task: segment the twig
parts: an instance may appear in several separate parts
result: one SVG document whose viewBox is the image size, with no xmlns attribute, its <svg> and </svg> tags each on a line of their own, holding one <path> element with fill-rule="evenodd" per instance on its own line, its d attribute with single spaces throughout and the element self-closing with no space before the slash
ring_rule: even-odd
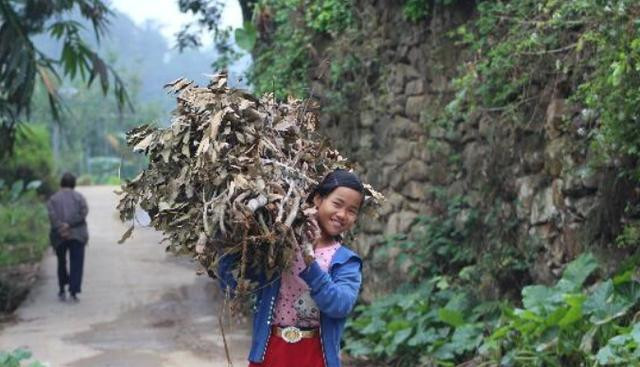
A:
<svg viewBox="0 0 640 367">
<path fill-rule="evenodd" d="M 284 224 L 287 227 L 291 227 L 291 226 L 297 215 L 299 209 L 301 197 L 300 193 L 296 190 L 295 195 L 291 211 L 290 211 Z"/>
<path fill-rule="evenodd" d="M 226 296 L 223 305 L 223 309 L 218 314 L 218 320 L 223 340 L 224 347 L 227 360 L 228 367 L 233 367 L 233 364 L 231 359 L 228 345 L 224 328 L 222 317 L 224 313 L 224 311 L 227 307 L 227 299 L 230 297 Z"/>
<path fill-rule="evenodd" d="M 577 47 L 578 43 L 574 43 L 574 44 L 559 48 L 550 50 L 539 51 L 533 52 L 520 52 L 521 55 L 528 55 L 539 56 L 567 51 L 576 47 Z"/>
<path fill-rule="evenodd" d="M 288 191 L 287 192 L 285 196 L 280 203 L 279 207 L 278 208 L 278 212 L 275 221 L 277 223 L 281 222 L 283 213 L 284 213 L 283 209 L 286 202 L 289 198 L 290 197 L 294 187 L 293 182 L 287 179 L 286 181 L 289 185 Z"/>
<path fill-rule="evenodd" d="M 306 180 L 314 185 L 318 183 L 317 181 L 310 178 L 301 172 L 292 167 L 289 166 L 280 162 L 270 159 L 262 158 L 260 163 L 267 164 L 271 164 L 282 167 L 289 171 Z"/>
</svg>

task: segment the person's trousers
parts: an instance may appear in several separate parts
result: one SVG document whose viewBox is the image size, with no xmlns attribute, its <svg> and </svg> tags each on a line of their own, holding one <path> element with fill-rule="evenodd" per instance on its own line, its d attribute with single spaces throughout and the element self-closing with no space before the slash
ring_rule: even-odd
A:
<svg viewBox="0 0 640 367">
<path fill-rule="evenodd" d="M 83 271 L 85 244 L 76 240 L 69 240 L 63 242 L 56 247 L 56 253 L 58 261 L 58 279 L 60 292 L 63 292 L 65 285 L 69 284 L 69 292 L 72 294 L 76 294 L 81 292 L 81 287 Z M 69 270 L 67 270 L 67 252 L 69 255 Z"/>
</svg>

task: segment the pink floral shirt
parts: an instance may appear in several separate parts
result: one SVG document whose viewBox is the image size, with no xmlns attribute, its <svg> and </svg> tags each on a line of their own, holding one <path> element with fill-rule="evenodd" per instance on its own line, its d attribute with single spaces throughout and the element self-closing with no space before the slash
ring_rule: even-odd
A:
<svg viewBox="0 0 640 367">
<path fill-rule="evenodd" d="M 281 286 L 275 310 L 275 324 L 282 326 L 313 327 L 319 327 L 320 313 L 317 306 L 311 297 L 309 289 L 306 283 L 297 275 L 307 267 L 300 252 L 298 251 L 291 268 L 282 275 Z M 328 272 L 329 267 L 332 257 L 340 246 L 340 243 L 336 242 L 333 245 L 315 249 L 315 257 L 320 267 L 323 271 Z"/>
</svg>

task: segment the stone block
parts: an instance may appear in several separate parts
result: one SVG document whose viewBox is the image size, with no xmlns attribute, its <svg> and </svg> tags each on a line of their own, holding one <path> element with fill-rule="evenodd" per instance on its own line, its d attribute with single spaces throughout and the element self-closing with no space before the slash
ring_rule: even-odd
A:
<svg viewBox="0 0 640 367">
<path fill-rule="evenodd" d="M 552 220 L 555 216 L 559 214 L 557 207 L 554 204 L 553 191 L 551 187 L 547 187 L 534 196 L 531 209 L 530 224 L 535 225 L 546 223 Z"/>
<path fill-rule="evenodd" d="M 401 115 L 405 114 L 406 97 L 402 94 L 399 94 L 392 96 L 392 99 L 388 104 L 389 107 L 387 112 L 390 114 L 395 115 Z"/>
<path fill-rule="evenodd" d="M 561 174 L 565 165 L 564 156 L 566 153 L 567 142 L 566 139 L 559 138 L 553 140 L 546 146 L 545 151 L 545 170 L 550 176 L 555 177 L 559 177 Z"/>
<path fill-rule="evenodd" d="M 487 163 L 486 157 L 488 154 L 489 147 L 486 145 L 475 141 L 465 145 L 462 155 L 462 164 L 467 173 L 472 177 L 481 177 L 485 174 Z"/>
<path fill-rule="evenodd" d="M 410 159 L 415 148 L 416 144 L 405 139 L 398 139 L 394 141 L 393 149 L 384 156 L 383 161 L 386 164 L 396 165 L 400 165 Z"/>
<path fill-rule="evenodd" d="M 592 197 L 583 197 L 575 200 L 572 200 L 572 204 L 575 209 L 576 213 L 585 219 L 590 217 L 594 212 L 594 210 L 598 208 L 599 204 L 596 198 Z"/>
<path fill-rule="evenodd" d="M 563 118 L 565 115 L 567 108 L 565 99 L 555 98 L 550 103 L 547 108 L 546 115 L 545 126 L 544 126 L 546 134 L 549 139 L 554 139 L 558 137 L 562 134 L 563 128 Z"/>
<path fill-rule="evenodd" d="M 488 117 L 482 117 L 478 123 L 478 131 L 480 135 L 486 138 L 493 135 L 494 131 L 495 123 L 496 122 Z"/>
<path fill-rule="evenodd" d="M 407 57 L 411 65 L 419 65 L 424 60 L 424 56 L 421 51 L 419 47 L 412 47 L 409 51 Z"/>
<path fill-rule="evenodd" d="M 370 127 L 374 125 L 376 120 L 376 114 L 374 111 L 370 110 L 364 110 L 366 111 L 361 111 L 360 116 L 360 125 L 363 127 Z"/>
<path fill-rule="evenodd" d="M 518 193 L 518 200 L 516 210 L 516 214 L 519 219 L 524 219 L 529 217 L 531 213 L 531 207 L 535 193 L 543 182 L 543 177 L 539 175 L 532 175 L 518 178 L 515 182 Z"/>
<path fill-rule="evenodd" d="M 425 181 L 428 179 L 428 175 L 429 167 L 424 162 L 417 159 L 411 159 L 403 165 L 402 170 L 406 181 Z"/>
<path fill-rule="evenodd" d="M 389 186 L 391 177 L 397 168 L 398 167 L 392 166 L 386 166 L 382 168 L 382 171 L 380 181 L 380 188 L 385 188 Z"/>
<path fill-rule="evenodd" d="M 418 79 L 408 82 L 405 89 L 405 94 L 410 96 L 419 95 L 424 93 L 424 84 L 423 80 L 419 79 Z"/>
<path fill-rule="evenodd" d="M 539 151 L 530 151 L 524 153 L 522 158 L 522 162 L 524 171 L 532 173 L 537 173 L 541 171 L 544 167 L 544 158 L 543 154 Z"/>
<path fill-rule="evenodd" d="M 415 219 L 418 215 L 414 212 L 410 211 L 402 211 L 391 214 L 389 217 L 385 231 L 385 235 L 389 235 L 397 233 L 407 233 L 413 224 Z"/>
<path fill-rule="evenodd" d="M 415 156 L 424 162 L 431 162 L 433 159 L 433 153 L 428 147 L 424 146 L 421 146 L 415 150 L 414 156 Z"/>
<path fill-rule="evenodd" d="M 404 91 L 406 82 L 412 80 L 417 79 L 419 75 L 418 71 L 412 66 L 404 63 L 400 63 L 391 66 L 391 72 L 389 76 L 388 83 L 390 90 L 395 94 L 400 94 Z"/>
<path fill-rule="evenodd" d="M 406 181 L 402 189 L 402 194 L 409 198 L 416 200 L 423 200 L 426 196 L 425 190 L 426 186 L 423 182 L 411 181 Z"/>
<path fill-rule="evenodd" d="M 358 145 L 359 149 L 371 149 L 373 146 L 374 142 L 374 138 L 373 134 L 365 132 L 360 136 Z"/>
<path fill-rule="evenodd" d="M 565 176 L 566 178 L 562 190 L 565 195 L 573 197 L 581 197 L 593 194 L 598 190 L 598 185 L 599 179 L 597 171 L 585 165 L 570 170 Z"/>
<path fill-rule="evenodd" d="M 420 135 L 424 134 L 424 132 L 420 125 L 416 122 L 402 116 L 396 115 L 390 128 L 390 133 L 394 136 L 399 136 L 407 138 L 411 138 L 416 139 Z"/>
<path fill-rule="evenodd" d="M 562 192 L 562 188 L 564 183 L 562 179 L 556 179 L 552 181 L 552 185 L 551 186 L 553 194 L 553 202 L 556 207 L 560 209 L 564 209 L 564 196 Z"/>
<path fill-rule="evenodd" d="M 439 185 L 448 185 L 453 178 L 453 173 L 448 165 L 446 161 L 437 160 L 430 165 L 429 174 L 429 181 Z"/>
<path fill-rule="evenodd" d="M 379 220 L 368 216 L 362 216 L 359 221 L 358 224 L 359 229 L 366 233 L 375 233 L 379 232 L 384 229 L 383 223 Z"/>
<path fill-rule="evenodd" d="M 572 259 L 576 257 L 582 253 L 582 236 L 580 230 L 581 226 L 577 223 L 572 223 L 563 227 L 562 238 L 563 246 L 566 251 L 567 257 Z"/>
<path fill-rule="evenodd" d="M 545 224 L 533 226 L 529 229 L 529 235 L 543 240 L 546 242 L 554 238 L 559 234 L 555 226 L 551 223 L 545 223 Z"/>
<path fill-rule="evenodd" d="M 412 117 L 419 117 L 421 112 L 426 109 L 429 101 L 428 97 L 424 95 L 419 95 L 415 96 L 411 96 L 407 98 L 405 109 L 405 115 Z"/>
<path fill-rule="evenodd" d="M 382 237 L 378 235 L 362 235 L 356 237 L 355 246 L 356 250 L 358 251 L 359 255 L 363 257 L 367 257 L 371 252 L 375 248 L 380 245 L 383 241 Z"/>
<path fill-rule="evenodd" d="M 379 210 L 380 216 L 384 217 L 390 214 L 395 211 L 399 211 L 402 207 L 402 203 L 406 200 L 403 196 L 396 192 L 390 192 L 392 193 L 386 196 L 386 200 L 382 204 Z"/>
<path fill-rule="evenodd" d="M 399 170 L 395 170 L 390 176 L 389 181 L 391 188 L 398 191 L 402 190 L 404 183 L 405 183 L 404 178 L 402 172 L 399 172 Z"/>
<path fill-rule="evenodd" d="M 450 83 L 449 78 L 441 73 L 433 75 L 432 81 L 430 86 L 434 91 L 441 92 L 447 92 L 449 88 Z"/>
<path fill-rule="evenodd" d="M 447 130 L 440 126 L 432 126 L 429 130 L 429 137 L 435 139 L 442 139 L 446 138 L 447 134 Z"/>
</svg>

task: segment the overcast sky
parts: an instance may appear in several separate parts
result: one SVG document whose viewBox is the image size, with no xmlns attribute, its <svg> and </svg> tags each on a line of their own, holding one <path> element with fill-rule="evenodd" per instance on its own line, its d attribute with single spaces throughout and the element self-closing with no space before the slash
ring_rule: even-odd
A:
<svg viewBox="0 0 640 367">
<path fill-rule="evenodd" d="M 111 6 L 120 11 L 130 16 L 137 24 L 142 25 L 147 21 L 152 21 L 158 25 L 162 33 L 167 39 L 172 46 L 175 41 L 175 34 L 180 30 L 182 25 L 193 20 L 192 16 L 180 12 L 178 6 L 178 0 L 111 0 Z M 241 9 L 237 0 L 224 0 L 225 6 L 222 18 L 223 26 L 231 25 L 234 29 L 242 26 L 242 16 Z M 202 42 L 206 45 L 211 43 L 203 36 Z"/>
</svg>

